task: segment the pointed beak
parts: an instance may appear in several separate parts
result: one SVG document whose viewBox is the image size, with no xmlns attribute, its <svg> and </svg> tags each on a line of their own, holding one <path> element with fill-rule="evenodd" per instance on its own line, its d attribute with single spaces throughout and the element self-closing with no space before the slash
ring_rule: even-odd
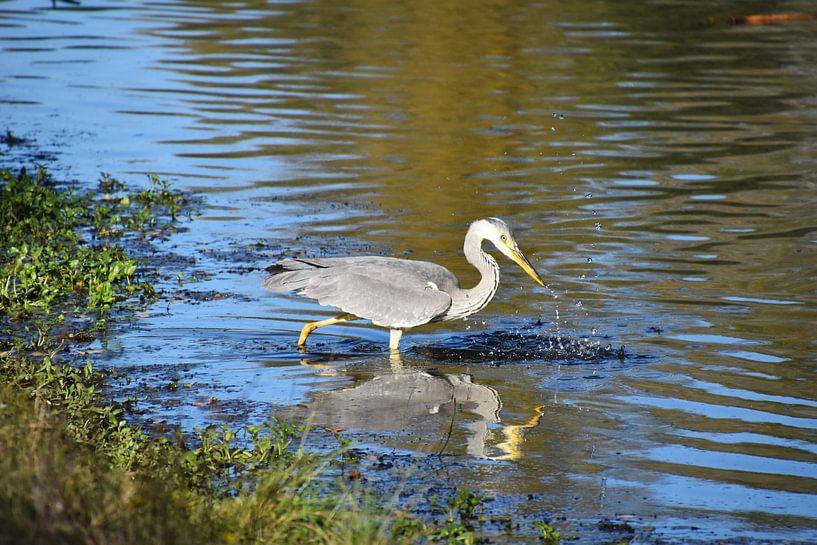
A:
<svg viewBox="0 0 817 545">
<path fill-rule="evenodd" d="M 517 263 L 535 282 L 544 287 L 545 285 L 536 271 L 521 251 L 517 248 L 511 250 L 511 259 Z"/>
</svg>

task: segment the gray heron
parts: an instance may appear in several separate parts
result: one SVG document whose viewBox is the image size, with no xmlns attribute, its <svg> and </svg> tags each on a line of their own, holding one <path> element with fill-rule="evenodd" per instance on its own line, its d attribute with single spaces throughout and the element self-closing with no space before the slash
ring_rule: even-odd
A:
<svg viewBox="0 0 817 545">
<path fill-rule="evenodd" d="M 375 325 L 390 329 L 390 350 L 397 351 L 403 331 L 428 323 L 464 318 L 483 309 L 493 297 L 499 284 L 499 266 L 494 258 L 482 249 L 483 241 L 488 240 L 503 254 L 515 262 L 540 285 L 545 286 L 538 274 L 519 248 L 508 225 L 498 218 L 491 217 L 471 222 L 465 238 L 464 251 L 465 259 L 481 273 L 481 279 L 475 287 L 468 289 L 460 288 L 458 278 L 445 268 L 432 262 L 377 256 L 284 259 L 265 268 L 271 274 L 263 281 L 263 287 L 274 292 L 292 291 L 315 300 L 322 305 L 336 307 L 344 313 L 336 317 L 309 323 L 303 326 L 298 342 L 299 347 L 304 348 L 308 336 L 317 328 L 357 319 L 367 319 Z"/>
</svg>

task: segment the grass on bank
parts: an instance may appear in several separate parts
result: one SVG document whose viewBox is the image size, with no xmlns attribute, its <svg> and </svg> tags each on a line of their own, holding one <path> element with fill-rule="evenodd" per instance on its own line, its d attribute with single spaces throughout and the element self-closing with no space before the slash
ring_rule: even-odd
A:
<svg viewBox="0 0 817 545">
<path fill-rule="evenodd" d="M 386 543 L 426 541 L 435 531 L 423 523 L 362 505 L 351 488 L 325 477 L 327 467 L 343 459 L 337 454 L 318 456 L 298 452 L 290 446 L 297 429 L 275 422 L 241 431 L 241 447 L 236 432 L 228 428 L 200 430 L 197 438 L 151 436 L 127 423 L 124 407 L 107 401 L 100 392 L 106 377 L 87 363 L 70 361 L 66 347 L 76 340 L 88 340 L 113 317 L 148 303 L 156 294 L 136 261 L 117 242 L 161 235 L 185 205 L 184 197 L 154 178 L 148 191 L 126 194 L 120 182 L 103 176 L 98 195 L 56 185 L 42 169 L 34 175 L 0 171 L 0 543 L 96 544 L 313 543 Z"/>
</svg>

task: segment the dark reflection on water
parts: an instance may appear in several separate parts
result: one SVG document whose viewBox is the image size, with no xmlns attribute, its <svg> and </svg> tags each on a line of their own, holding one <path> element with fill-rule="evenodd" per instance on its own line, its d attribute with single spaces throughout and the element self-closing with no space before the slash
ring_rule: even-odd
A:
<svg viewBox="0 0 817 545">
<path fill-rule="evenodd" d="M 817 540 L 817 396 L 813 387 L 817 357 L 817 176 L 817 46 L 814 23 L 730 28 L 727 16 L 754 11 L 814 11 L 806 4 L 683 1 L 619 2 L 299 2 L 276 4 L 177 1 L 130 6 L 100 4 L 92 10 L 50 10 L 34 0 L 0 2 L 0 103 L 11 131 L 37 142 L 37 152 L 62 174 L 92 181 L 101 169 L 137 182 L 152 171 L 207 195 L 206 212 L 163 248 L 188 257 L 211 278 L 192 287 L 237 295 L 230 299 L 160 304 L 135 326 L 104 341 L 109 364 L 172 374 L 175 365 L 200 385 L 155 408 L 156 414 L 196 426 L 218 417 L 188 404 L 210 395 L 255 407 L 249 417 L 301 404 L 329 422 L 334 414 L 358 441 L 383 448 L 434 454 L 446 440 L 445 453 L 466 461 L 448 474 L 490 494 L 534 494 L 538 499 L 520 509 L 598 516 L 625 513 L 653 514 L 660 535 L 683 542 L 691 524 L 705 529 L 706 536 Z M 382 353 L 387 334 L 359 323 L 320 330 L 305 357 L 292 346 L 302 323 L 333 314 L 299 298 L 264 294 L 260 267 L 283 255 L 385 254 L 437 261 L 470 285 L 477 279 L 459 251 L 468 222 L 487 215 L 503 217 L 553 290 L 539 290 L 507 261 L 496 301 L 468 322 L 431 327 L 406 334 L 402 371 Z M 33 153 L 20 146 L 3 149 L 5 161 Z M 569 339 L 566 354 L 553 349 L 554 339 Z M 407 401 L 406 390 L 422 390 L 426 396 Z M 366 407 L 374 407 L 383 420 L 366 419 Z M 406 425 L 388 416 L 404 411 Z"/>
<path fill-rule="evenodd" d="M 542 335 L 526 332 L 495 331 L 465 336 L 453 336 L 448 339 L 445 346 L 418 346 L 411 351 L 430 360 L 456 362 L 503 364 L 515 362 L 557 362 L 565 364 L 601 361 L 611 359 L 624 360 L 627 356 L 624 345 L 615 348 L 609 343 L 603 344 L 599 341 L 586 338 L 572 338 Z"/>
<path fill-rule="evenodd" d="M 512 363 L 544 363 L 571 365 L 618 360 L 645 360 L 649 356 L 628 354 L 623 344 L 615 347 L 608 342 L 587 338 L 575 338 L 544 335 L 524 329 L 513 332 L 503 331 L 492 331 L 468 335 L 450 335 L 440 344 L 416 345 L 404 353 L 419 357 L 428 364 L 441 363 L 479 363 L 497 365 Z M 307 362 L 330 362 L 358 358 L 363 354 L 383 354 L 383 344 L 353 339 L 345 339 L 327 346 L 322 342 L 317 350 L 309 348 L 302 353 Z M 290 346 L 284 346 L 284 350 L 289 354 Z"/>
</svg>

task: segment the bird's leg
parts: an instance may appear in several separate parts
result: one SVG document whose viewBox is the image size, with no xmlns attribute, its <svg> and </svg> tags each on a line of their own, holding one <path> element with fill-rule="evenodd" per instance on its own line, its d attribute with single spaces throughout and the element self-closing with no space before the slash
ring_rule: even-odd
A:
<svg viewBox="0 0 817 545">
<path fill-rule="evenodd" d="M 403 368 L 401 354 L 398 350 L 391 350 L 389 356 L 389 360 L 390 366 L 392 373 L 399 373 L 403 371 Z"/>
<path fill-rule="evenodd" d="M 390 329 L 390 341 L 389 346 L 391 351 L 395 352 L 399 350 L 398 345 L 404 330 L 398 329 Z"/>
<path fill-rule="evenodd" d="M 350 314 L 343 314 L 336 317 L 320 321 L 308 323 L 303 326 L 298 342 L 299 348 L 304 348 L 307 338 L 314 330 L 318 328 L 343 322 L 355 319 L 356 317 Z"/>
</svg>

